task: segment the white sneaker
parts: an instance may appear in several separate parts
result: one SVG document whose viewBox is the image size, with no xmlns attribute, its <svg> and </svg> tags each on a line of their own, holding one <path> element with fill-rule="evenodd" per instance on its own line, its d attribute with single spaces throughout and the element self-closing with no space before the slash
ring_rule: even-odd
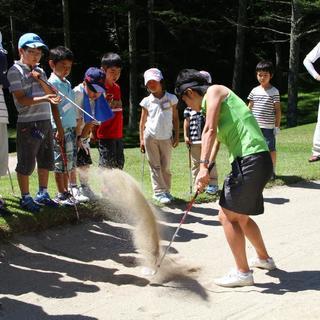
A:
<svg viewBox="0 0 320 320">
<path fill-rule="evenodd" d="M 261 259 L 257 257 L 256 257 L 249 259 L 249 266 L 252 267 L 264 269 L 268 270 L 272 270 L 276 269 L 276 266 L 274 261 L 271 257 L 266 259 L 266 260 Z"/>
<path fill-rule="evenodd" d="M 219 286 L 226 287 L 237 287 L 248 286 L 252 286 L 254 283 L 253 275 L 251 269 L 248 273 L 243 273 L 237 270 L 231 270 L 230 273 L 225 276 L 220 278 L 214 279 L 214 283 Z"/>
<path fill-rule="evenodd" d="M 171 201 L 169 197 L 168 197 L 166 193 L 161 193 L 159 194 L 155 194 L 153 197 L 153 199 L 157 201 L 162 204 L 169 204 Z"/>
<path fill-rule="evenodd" d="M 90 200 L 89 197 L 86 196 L 81 193 L 79 188 L 74 186 L 70 189 L 70 193 L 71 193 L 75 200 L 81 203 L 84 203 L 89 201 Z"/>
<path fill-rule="evenodd" d="M 84 185 L 79 187 L 79 193 L 83 196 L 88 198 L 88 201 L 91 200 L 93 201 L 98 199 L 97 195 L 95 194 L 89 186 L 84 186 Z"/>
</svg>

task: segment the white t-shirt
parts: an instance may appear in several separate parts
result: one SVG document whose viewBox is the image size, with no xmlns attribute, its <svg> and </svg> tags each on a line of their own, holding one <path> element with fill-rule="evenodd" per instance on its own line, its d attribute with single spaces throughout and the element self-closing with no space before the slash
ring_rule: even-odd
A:
<svg viewBox="0 0 320 320">
<path fill-rule="evenodd" d="M 165 91 L 165 94 L 159 99 L 152 94 L 146 97 L 140 102 L 140 106 L 144 108 L 148 111 L 148 115 L 145 128 L 145 136 L 149 135 L 158 140 L 163 140 L 170 139 L 172 135 L 173 125 L 173 107 L 177 104 L 178 100 L 176 96 Z"/>
<path fill-rule="evenodd" d="M 257 86 L 249 93 L 248 100 L 253 101 L 252 112 L 254 116 L 257 121 L 260 128 L 271 129 L 275 128 L 275 103 L 280 103 L 280 97 L 278 89 L 272 86 L 266 90 L 261 86 Z"/>
</svg>

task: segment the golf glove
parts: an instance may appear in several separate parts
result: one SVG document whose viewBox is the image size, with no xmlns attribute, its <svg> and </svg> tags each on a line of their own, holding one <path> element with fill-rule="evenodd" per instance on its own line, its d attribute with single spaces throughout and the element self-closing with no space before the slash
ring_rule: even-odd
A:
<svg viewBox="0 0 320 320">
<path fill-rule="evenodd" d="M 90 138 L 80 138 L 80 148 L 82 148 L 85 152 L 88 156 L 90 152 L 90 146 L 89 141 L 90 143 Z"/>
</svg>

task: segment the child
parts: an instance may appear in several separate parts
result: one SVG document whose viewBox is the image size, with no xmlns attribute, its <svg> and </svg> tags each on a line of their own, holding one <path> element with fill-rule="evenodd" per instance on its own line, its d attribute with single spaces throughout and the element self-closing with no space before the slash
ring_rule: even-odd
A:
<svg viewBox="0 0 320 320">
<path fill-rule="evenodd" d="M 275 136 L 280 132 L 281 112 L 279 91 L 269 83 L 273 76 L 273 64 L 269 61 L 260 61 L 256 67 L 256 73 L 257 79 L 260 84 L 251 91 L 248 97 L 249 103 L 248 105 L 257 121 L 268 145 L 273 165 L 273 174 L 271 179 L 275 180 L 276 154 L 276 140 Z"/>
<path fill-rule="evenodd" d="M 0 176 L 6 175 L 8 167 L 8 137 L 7 130 L 8 118 L 8 114 L 6 105 L 3 93 L 3 88 L 8 86 L 6 75 L 7 69 L 7 58 L 6 56 L 7 52 L 2 46 L 2 35 L 0 31 Z M 10 213 L 5 206 L 4 200 L 0 196 L 0 215 L 5 216 L 10 215 Z"/>
<path fill-rule="evenodd" d="M 87 69 L 83 82 L 73 89 L 75 96 L 75 103 L 81 107 L 94 117 L 97 117 L 97 113 L 104 109 L 108 109 L 109 107 L 104 96 L 105 90 L 104 83 L 105 85 L 105 73 L 103 70 L 92 67 Z M 96 200 L 96 196 L 89 186 L 88 183 L 88 174 L 89 166 L 93 163 L 90 154 L 90 135 L 94 126 L 98 125 L 98 123 L 84 113 L 80 112 L 80 118 L 77 125 L 77 142 L 78 146 L 77 161 L 77 169 L 79 173 L 80 185 L 79 191 L 81 195 L 87 197 L 92 200 Z M 72 184 L 71 186 L 73 193 L 77 192 L 77 188 L 76 184 Z M 75 181 L 75 177 L 72 177 L 73 181 Z"/>
<path fill-rule="evenodd" d="M 60 98 L 49 89 L 39 78 L 47 79 L 45 73 L 38 65 L 44 49 L 48 49 L 41 38 L 37 35 L 33 33 L 26 33 L 19 38 L 18 47 L 20 60 L 15 62 L 8 72 L 8 78 L 16 107 L 18 112 L 17 129 L 17 165 L 16 169 L 18 181 L 22 197 L 20 203 L 21 208 L 34 213 L 39 212 L 42 205 L 52 206 L 56 207 L 58 204 L 51 199 L 47 191 L 49 170 L 53 170 L 54 163 L 53 154 L 53 148 L 50 103 L 54 105 L 60 103 Z M 34 199 L 31 196 L 29 192 L 29 177 L 34 170 L 37 161 L 39 184 L 39 190 Z"/>
<path fill-rule="evenodd" d="M 170 193 L 171 183 L 171 177 L 170 166 L 172 147 L 176 147 L 179 142 L 179 123 L 178 112 L 176 106 L 178 100 L 176 96 L 165 91 L 162 73 L 158 68 L 151 68 L 144 72 L 144 83 L 151 95 L 144 98 L 140 103 L 142 110 L 139 129 L 140 135 L 140 147 L 142 152 L 146 152 L 150 167 L 153 190 L 154 194 L 153 198 L 163 204 L 168 204 L 174 199 Z M 173 129 L 174 133 L 172 138 Z"/>
<path fill-rule="evenodd" d="M 98 140 L 99 160 L 99 166 L 102 167 L 123 169 L 125 158 L 124 160 L 123 139 L 123 112 L 120 86 L 116 83 L 121 75 L 122 62 L 120 56 L 115 53 L 105 53 L 101 60 L 101 66 L 106 74 L 105 89 L 106 87 L 106 98 L 114 114 L 114 117 L 104 122 L 97 128 L 96 135 Z"/>
<path fill-rule="evenodd" d="M 74 194 L 75 200 L 68 191 L 68 172 L 74 171 L 76 164 L 77 149 L 76 140 L 76 120 L 77 112 L 75 106 L 70 103 L 67 99 L 63 99 L 58 106 L 58 110 L 63 132 L 63 138 L 57 136 L 58 130 L 52 118 L 52 123 L 54 134 L 53 144 L 54 146 L 54 167 L 55 177 L 58 193 L 54 200 L 61 205 L 72 206 L 74 205 L 75 201 L 89 201 L 87 197 L 78 197 L 78 192 Z M 71 99 L 74 100 L 74 94 L 72 90 L 70 82 L 65 78 L 70 74 L 73 62 L 73 54 L 67 47 L 59 46 L 50 50 L 49 57 L 49 64 L 52 70 L 51 76 L 48 81 L 58 90 Z M 65 159 L 67 167 L 63 164 Z"/>
<path fill-rule="evenodd" d="M 319 59 L 320 55 L 320 41 L 307 55 L 304 60 L 303 63 L 309 73 L 315 80 L 320 81 L 320 76 L 316 69 L 315 70 L 314 63 Z M 320 104 L 319 102 L 318 110 L 318 114 L 316 126 L 313 137 L 313 141 L 312 154 L 310 158 L 308 160 L 310 163 L 318 161 L 320 161 Z"/>
<path fill-rule="evenodd" d="M 199 170 L 201 150 L 201 136 L 205 121 L 205 117 L 201 112 L 201 106 L 197 106 L 196 110 L 192 110 L 189 106 L 184 111 L 184 139 L 187 146 L 189 150 L 192 163 L 192 170 L 193 180 L 194 182 Z M 208 187 L 206 189 L 207 194 L 214 194 L 218 191 L 218 187 L 217 174 L 216 166 L 214 166 L 210 173 L 210 179 Z"/>
</svg>

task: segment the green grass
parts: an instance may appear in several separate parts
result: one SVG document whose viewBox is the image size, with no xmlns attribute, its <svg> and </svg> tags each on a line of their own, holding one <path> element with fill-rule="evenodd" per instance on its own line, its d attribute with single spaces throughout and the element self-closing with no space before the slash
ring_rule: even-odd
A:
<svg viewBox="0 0 320 320">
<path fill-rule="evenodd" d="M 293 128 L 282 130 L 278 138 L 277 145 L 278 151 L 277 174 L 277 179 L 266 186 L 290 184 L 304 180 L 320 180 L 320 162 L 309 164 L 307 160 L 311 153 L 312 140 L 315 124 L 309 124 Z M 1 193 L 7 201 L 8 207 L 14 214 L 12 217 L 4 218 L 0 217 L 0 237 L 4 237 L 9 236 L 13 233 L 28 231 L 40 230 L 64 223 L 75 222 L 75 213 L 73 208 L 53 210 L 45 209 L 42 213 L 35 215 L 20 210 L 19 205 L 19 199 L 13 196 L 11 190 L 9 176 L 1 177 Z M 190 200 L 189 188 L 189 178 L 188 155 L 187 150 L 184 143 L 180 143 L 178 147 L 172 151 L 172 193 L 177 199 L 177 203 L 186 202 Z M 138 148 L 125 148 L 125 155 L 126 161 L 124 170 L 134 177 L 142 185 L 142 170 L 143 158 Z M 225 147 L 222 145 L 217 160 L 217 165 L 220 187 L 222 186 L 223 180 L 230 169 L 227 152 Z M 145 160 L 144 169 L 143 186 L 143 190 L 147 198 L 151 200 L 152 192 L 149 171 L 147 160 Z M 99 210 L 92 205 L 79 206 L 81 217 L 100 218 L 101 216 Z M 37 190 L 37 176 L 34 172 L 30 179 L 30 190 L 33 195 Z M 49 191 L 51 195 L 55 194 L 56 190 L 53 176 L 51 174 L 49 182 Z M 199 196 L 198 202 L 209 202 L 217 198 L 203 194 Z M 12 176 L 15 192 L 19 195 L 19 191 L 15 174 L 13 172 Z M 92 150 L 94 166 L 96 166 L 98 158 L 97 149 Z M 93 181 L 92 182 L 94 188 L 98 188 Z"/>
</svg>

